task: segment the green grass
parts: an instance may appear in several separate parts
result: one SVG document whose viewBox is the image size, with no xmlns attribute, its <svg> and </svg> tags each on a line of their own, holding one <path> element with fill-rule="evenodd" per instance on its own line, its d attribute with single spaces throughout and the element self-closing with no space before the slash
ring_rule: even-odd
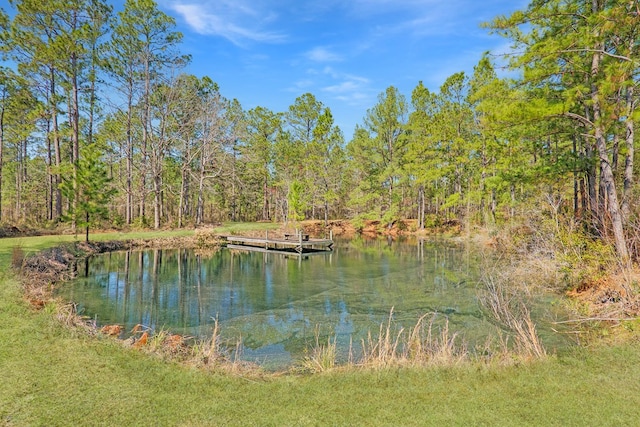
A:
<svg viewBox="0 0 640 427">
<path fill-rule="evenodd" d="M 22 301 L 19 283 L 10 270 L 0 274 L 0 425 L 41 425 L 56 426 L 79 425 L 192 425 L 239 426 L 370 425 L 425 426 L 433 425 L 542 426 L 607 426 L 636 425 L 640 416 L 640 343 L 589 350 L 577 350 L 529 365 L 505 367 L 466 366 L 450 368 L 333 371 L 315 375 L 286 375 L 257 378 L 206 372 L 161 361 L 132 349 L 124 349 L 109 339 L 90 337 L 62 327 L 54 318 L 52 309 L 35 312 Z M 58 237 L 19 239 L 27 252 L 60 242 Z M 5 252 L 11 245 L 0 239 L 0 252 Z"/>
<path fill-rule="evenodd" d="M 243 232 L 252 231 L 264 231 L 275 230 L 281 227 L 281 224 L 277 223 L 267 222 L 261 223 L 225 223 L 215 229 L 215 231 L 221 234 L 239 234 Z"/>
<path fill-rule="evenodd" d="M 31 253 L 64 243 L 76 241 L 83 241 L 84 235 L 52 235 L 48 236 L 39 236 L 8 238 L 0 238 L 0 269 L 3 269 L 10 264 L 11 255 L 15 247 L 21 248 L 25 254 Z M 89 239 L 99 241 L 130 239 L 147 239 L 169 237 L 176 237 L 189 236 L 194 234 L 194 230 L 173 230 L 171 231 L 141 231 L 125 233 L 120 232 L 100 233 L 91 234 Z"/>
</svg>

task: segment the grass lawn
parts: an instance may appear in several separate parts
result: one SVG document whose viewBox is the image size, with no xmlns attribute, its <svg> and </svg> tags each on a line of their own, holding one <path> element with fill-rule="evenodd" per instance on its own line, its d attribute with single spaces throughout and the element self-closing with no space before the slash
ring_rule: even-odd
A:
<svg viewBox="0 0 640 427">
<path fill-rule="evenodd" d="M 608 426 L 637 425 L 640 418 L 640 343 L 630 343 L 620 346 L 574 351 L 526 366 L 488 367 L 477 365 L 450 368 L 396 369 L 377 371 L 355 370 L 303 376 L 286 375 L 249 378 L 201 371 L 164 362 L 120 346 L 108 338 L 93 338 L 61 327 L 52 314 L 53 307 L 35 312 L 23 302 L 18 281 L 7 267 L 11 256 L 11 240 L 18 241 L 25 251 L 40 249 L 64 241 L 68 236 L 0 240 L 0 389 L 0 425 L 42 425 L 53 426 L 84 425 L 192 425 L 237 426 L 361 425 L 426 426 L 430 425 L 545 426 Z M 120 238 L 153 237 L 150 233 L 134 236 L 128 234 Z M 114 235 L 95 235 L 110 240 Z"/>
</svg>

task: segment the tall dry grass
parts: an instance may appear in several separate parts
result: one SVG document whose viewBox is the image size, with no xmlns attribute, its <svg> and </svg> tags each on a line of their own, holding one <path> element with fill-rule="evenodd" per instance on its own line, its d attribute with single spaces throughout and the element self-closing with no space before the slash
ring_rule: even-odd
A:
<svg viewBox="0 0 640 427">
<path fill-rule="evenodd" d="M 350 367 L 379 369 L 396 366 L 410 367 L 427 366 L 452 366 L 470 358 L 466 343 L 457 334 L 450 331 L 448 320 L 445 319 L 443 326 L 437 327 L 436 322 L 440 315 L 439 313 L 428 313 L 421 316 L 412 327 L 406 328 L 394 321 L 394 314 L 392 308 L 387 319 L 381 323 L 376 334 L 369 332 L 366 337 L 360 341 L 361 351 L 355 351 L 351 342 L 348 354 L 348 361 L 342 364 L 338 364 L 337 337 L 329 337 L 326 343 L 320 340 L 316 329 L 315 346 L 308 350 L 309 355 L 302 362 L 302 369 L 311 372 L 323 372 L 336 368 Z M 360 356 L 354 358 L 354 352 Z"/>
<path fill-rule="evenodd" d="M 500 363 L 545 358 L 547 353 L 538 335 L 535 323 L 531 317 L 531 313 L 524 300 L 508 283 L 489 275 L 484 278 L 485 288 L 479 295 L 480 302 L 501 327 L 496 337 L 488 338 L 484 345 L 470 349 L 468 344 L 458 332 L 451 332 L 447 317 L 442 321 L 440 312 L 428 313 L 421 316 L 412 327 L 407 328 L 395 322 L 393 308 L 386 320 L 381 323 L 376 334 L 369 332 L 366 338 L 361 340 L 362 351 L 357 359 L 353 358 L 353 349 L 349 349 L 349 360 L 346 366 L 379 369 L 394 367 L 454 366 L 463 363 L 478 361 L 485 363 Z M 337 360 L 336 337 L 328 339 L 327 344 L 322 343 L 316 337 L 316 346 L 310 350 L 310 356 L 304 360 L 303 368 L 313 372 L 324 372 L 338 366 Z"/>
<path fill-rule="evenodd" d="M 488 272 L 484 275 L 482 281 L 484 288 L 479 294 L 479 301 L 492 317 L 497 322 L 507 330 L 514 343 L 513 353 L 517 356 L 531 358 L 542 358 L 546 356 L 546 351 L 539 337 L 535 323 L 531 317 L 531 313 L 520 290 L 511 283 L 509 275 Z M 503 338 L 502 343 L 506 348 L 506 342 Z"/>
<path fill-rule="evenodd" d="M 443 327 L 436 331 L 434 323 L 437 318 L 437 313 L 427 313 L 421 317 L 413 328 L 410 333 L 405 351 L 409 360 L 416 360 L 431 364 L 444 365 L 455 364 L 469 357 L 466 343 L 460 338 L 457 332 L 451 333 L 449 329 L 449 321 L 446 319 Z"/>
<path fill-rule="evenodd" d="M 302 363 L 302 367 L 307 371 L 315 373 L 325 372 L 334 368 L 337 364 L 337 337 L 328 337 L 326 344 L 320 341 L 319 327 L 316 327 L 315 332 L 315 346 L 310 350 L 309 355 L 305 357 Z"/>
<path fill-rule="evenodd" d="M 401 353 L 398 351 L 404 334 L 404 328 L 401 327 L 397 332 L 394 332 L 393 323 L 393 308 L 392 308 L 385 326 L 384 322 L 380 324 L 377 336 L 373 336 L 370 330 L 367 338 L 362 340 L 362 355 L 361 364 L 379 366 L 385 366 L 398 360 Z"/>
<path fill-rule="evenodd" d="M 214 319 L 214 327 L 212 333 L 208 338 L 198 341 L 194 344 L 188 347 L 190 351 L 186 358 L 185 362 L 199 367 L 219 370 L 230 373 L 239 374 L 244 374 L 249 373 L 256 374 L 260 373 L 259 367 L 253 363 L 242 361 L 242 339 L 240 338 L 231 343 L 227 342 L 223 339 L 218 319 Z"/>
<path fill-rule="evenodd" d="M 206 339 L 201 340 L 195 343 L 192 347 L 192 359 L 199 365 L 215 365 L 228 359 L 228 352 L 222 341 L 220 326 L 217 317 L 214 321 L 214 326 L 210 336 Z"/>
<path fill-rule="evenodd" d="M 442 365 L 454 365 L 470 358 L 466 343 L 460 338 L 458 333 L 450 333 L 448 319 L 445 319 L 444 326 L 436 327 L 435 322 L 439 315 L 438 313 L 427 313 L 421 316 L 410 329 L 395 325 L 393 321 L 393 308 L 386 322 L 381 323 L 377 336 L 369 333 L 366 340 L 362 340 L 363 351 L 360 360 L 355 364 L 366 367 L 381 368 L 391 366 L 419 366 Z"/>
</svg>

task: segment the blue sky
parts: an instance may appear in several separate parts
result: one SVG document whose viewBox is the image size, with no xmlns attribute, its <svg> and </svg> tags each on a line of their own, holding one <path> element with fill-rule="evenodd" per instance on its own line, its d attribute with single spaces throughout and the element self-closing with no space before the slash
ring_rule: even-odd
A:
<svg viewBox="0 0 640 427">
<path fill-rule="evenodd" d="M 159 0 L 160 8 L 177 20 L 179 30 L 184 34 L 183 50 L 193 56 L 189 71 L 199 76 L 208 75 L 220 85 L 223 96 L 237 98 L 246 110 L 260 105 L 276 111 L 285 111 L 300 95 L 309 92 L 331 109 L 335 120 L 349 141 L 356 124 L 362 123 L 367 110 L 376 104 L 378 95 L 392 84 L 410 99 L 411 92 L 421 79 L 430 90 L 436 91 L 448 76 L 459 71 L 471 72 L 484 51 L 505 52 L 509 42 L 480 27 L 482 22 L 526 6 L 526 0 L 286 0 Z"/>
<path fill-rule="evenodd" d="M 242 0 L 156 0 L 161 10 L 177 19 L 177 28 L 184 36 L 181 52 L 192 55 L 192 62 L 186 71 L 199 76 L 207 75 L 219 84 L 224 97 L 238 99 L 246 110 L 261 105 L 276 111 L 286 111 L 299 95 L 309 92 L 331 109 L 335 120 L 349 141 L 356 124 L 362 123 L 367 110 L 376 104 L 378 95 L 392 84 L 410 99 L 410 93 L 421 79 L 430 90 L 436 91 L 448 76 L 459 71 L 471 72 L 484 51 L 506 52 L 509 42 L 479 27 L 481 23 L 501 14 L 508 14 L 527 5 L 527 0 Z M 109 0 L 117 11 L 122 9 L 125 0 Z M 9 11 L 7 0 L 0 0 L 0 6 Z"/>
</svg>

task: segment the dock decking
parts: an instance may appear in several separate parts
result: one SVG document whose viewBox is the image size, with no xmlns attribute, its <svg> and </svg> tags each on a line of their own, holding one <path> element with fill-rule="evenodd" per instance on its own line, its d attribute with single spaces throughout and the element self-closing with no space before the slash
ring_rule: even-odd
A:
<svg viewBox="0 0 640 427">
<path fill-rule="evenodd" d="M 319 239 L 309 238 L 309 236 L 304 234 L 295 234 L 297 235 L 286 234 L 284 238 L 270 238 L 267 232 L 264 238 L 243 236 L 225 236 L 229 247 L 249 249 L 254 248 L 258 248 L 265 252 L 278 251 L 294 251 L 299 254 L 307 253 L 332 251 L 334 242 L 332 238 L 326 239 Z"/>
</svg>

